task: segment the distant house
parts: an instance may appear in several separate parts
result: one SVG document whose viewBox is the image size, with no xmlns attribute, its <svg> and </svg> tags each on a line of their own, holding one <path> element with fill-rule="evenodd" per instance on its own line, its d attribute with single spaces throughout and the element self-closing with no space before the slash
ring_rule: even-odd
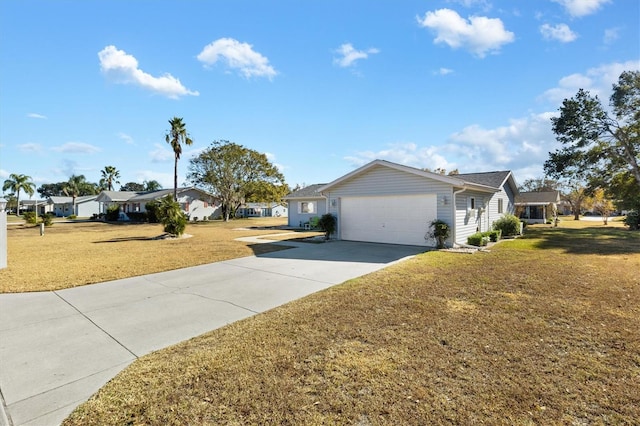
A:
<svg viewBox="0 0 640 426">
<path fill-rule="evenodd" d="M 110 206 L 118 205 L 121 213 L 123 213 L 122 217 L 126 217 L 127 213 L 141 213 L 147 211 L 145 206 L 148 202 L 155 201 L 159 201 L 164 197 L 173 193 L 173 189 L 163 189 L 156 191 L 144 192 L 122 191 L 103 191 L 97 196 L 97 201 L 101 203 L 101 212 L 106 213 Z M 190 220 L 198 220 L 211 219 L 220 215 L 220 207 L 215 197 L 203 190 L 193 187 L 185 187 L 177 189 L 178 202 L 183 210 Z"/>
<path fill-rule="evenodd" d="M 47 198 L 47 203 L 50 207 L 52 213 L 59 217 L 66 217 L 71 215 L 75 215 L 78 217 L 91 217 L 100 213 L 100 203 L 96 200 L 98 196 L 96 195 L 89 195 L 87 196 L 79 196 L 75 198 L 75 208 L 73 197 L 65 196 L 52 196 Z"/>
<path fill-rule="evenodd" d="M 556 216 L 560 202 L 560 191 L 542 191 L 540 192 L 521 192 L 516 198 L 516 210 L 520 219 L 528 223 L 545 223 Z"/>
<path fill-rule="evenodd" d="M 237 209 L 236 216 L 244 218 L 251 217 L 288 217 L 288 208 L 278 203 L 273 202 L 271 203 L 246 203 Z"/>
<path fill-rule="evenodd" d="M 293 227 L 304 227 L 312 218 L 321 216 L 327 213 L 328 209 L 327 204 L 327 198 L 317 190 L 326 184 L 314 184 L 300 189 L 291 193 L 284 197 L 288 207 L 288 226 Z"/>
<path fill-rule="evenodd" d="M 28 199 L 30 200 L 20 200 L 21 207 L 21 211 L 35 211 L 37 206 L 38 215 L 43 215 L 47 213 L 52 213 L 52 208 L 47 202 L 47 200 L 34 200 Z"/>
<path fill-rule="evenodd" d="M 305 194 L 290 193 L 286 198 L 291 204 L 289 218 L 290 225 L 296 226 L 300 216 L 294 216 L 294 210 L 300 214 L 309 203 L 313 203 L 318 216 L 328 211 L 337 218 L 337 231 L 334 238 L 345 240 L 424 246 L 435 246 L 435 241 L 428 236 L 431 222 L 437 218 L 449 224 L 452 232 L 446 245 L 466 244 L 468 235 L 490 230 L 494 221 L 515 210 L 514 200 L 519 191 L 511 171 L 497 171 L 447 176 L 382 160 L 375 160 L 325 185 L 314 186 Z"/>
</svg>

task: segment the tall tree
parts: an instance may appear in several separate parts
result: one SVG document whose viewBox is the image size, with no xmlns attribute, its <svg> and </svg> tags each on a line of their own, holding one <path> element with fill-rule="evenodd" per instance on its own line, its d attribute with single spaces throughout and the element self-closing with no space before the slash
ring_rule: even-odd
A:
<svg viewBox="0 0 640 426">
<path fill-rule="evenodd" d="M 263 199 L 259 201 L 280 201 L 281 197 L 280 193 L 284 190 L 284 177 L 272 163 L 270 163 L 266 155 L 237 144 L 227 141 L 215 141 L 209 148 L 190 160 L 188 179 L 194 184 L 209 190 L 221 199 L 224 220 L 228 221 L 231 213 L 235 210 L 253 194 L 260 192 L 265 196 L 273 199 Z M 273 190 L 264 190 L 269 187 Z"/>
<path fill-rule="evenodd" d="M 145 180 L 143 183 L 144 189 L 144 191 L 149 191 L 147 192 L 156 191 L 162 189 L 162 185 L 156 180 L 152 180 L 148 181 Z"/>
<path fill-rule="evenodd" d="M 573 98 L 564 100 L 558 117 L 552 118 L 552 127 L 558 141 L 562 143 L 562 148 L 551 153 L 544 166 L 546 173 L 555 178 L 568 178 L 586 181 L 588 190 L 592 192 L 599 186 L 611 191 L 615 189 L 614 181 L 621 179 L 620 174 L 628 174 L 633 177 L 636 194 L 640 191 L 640 71 L 625 71 L 619 77 L 617 84 L 614 84 L 610 101 L 611 113 L 604 108 L 597 96 L 593 96 L 581 88 Z"/>
<path fill-rule="evenodd" d="M 77 197 L 87 195 L 94 195 L 97 191 L 97 185 L 93 183 L 87 181 L 84 175 L 72 175 L 66 183 L 62 191 L 68 196 L 72 197 L 73 214 L 76 214 L 76 201 Z"/>
<path fill-rule="evenodd" d="M 174 162 L 174 200 L 177 200 L 178 174 L 178 161 L 182 153 L 182 145 L 190 145 L 194 142 L 190 138 L 186 129 L 186 126 L 182 118 L 174 117 L 169 120 L 171 127 L 165 138 L 166 142 L 170 144 L 174 152 L 175 161 Z"/>
<path fill-rule="evenodd" d="M 518 189 L 522 192 L 547 192 L 551 191 L 560 190 L 561 185 L 558 181 L 550 179 L 545 177 L 541 178 L 531 178 L 526 180 L 522 183 Z"/>
<path fill-rule="evenodd" d="M 35 186 L 30 176 L 23 174 L 10 174 L 8 179 L 5 180 L 3 186 L 3 191 L 10 190 L 16 194 L 16 198 L 17 208 L 16 212 L 19 214 L 20 198 L 20 192 L 23 191 L 30 196 L 34 195 Z"/>
<path fill-rule="evenodd" d="M 104 180 L 105 186 L 108 191 L 112 191 L 115 183 L 116 184 L 120 183 L 118 179 L 119 179 L 120 175 L 119 171 L 113 166 L 107 166 L 101 171 L 102 179 Z"/>
<path fill-rule="evenodd" d="M 144 192 L 145 190 L 145 185 L 140 183 L 134 182 L 128 182 L 120 187 L 120 191 Z"/>
<path fill-rule="evenodd" d="M 42 184 L 37 190 L 41 197 L 46 198 L 53 196 L 62 196 L 64 193 L 63 189 L 66 183 L 67 182 L 57 182 L 59 183 L 47 184 Z"/>
</svg>

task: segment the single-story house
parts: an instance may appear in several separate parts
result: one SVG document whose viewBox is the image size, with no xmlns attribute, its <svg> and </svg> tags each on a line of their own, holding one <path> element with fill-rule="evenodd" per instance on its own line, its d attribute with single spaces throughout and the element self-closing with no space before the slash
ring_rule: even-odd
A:
<svg viewBox="0 0 640 426">
<path fill-rule="evenodd" d="M 37 206 L 38 214 L 43 215 L 47 213 L 53 213 L 52 206 L 47 203 L 47 200 L 41 200 L 43 199 L 35 200 L 30 199 L 26 200 L 20 200 L 21 207 L 21 211 L 35 211 Z"/>
<path fill-rule="evenodd" d="M 125 214 L 121 216 L 125 218 L 127 213 L 146 212 L 145 204 L 149 202 L 154 201 L 158 201 L 167 195 L 173 194 L 173 189 L 163 189 L 156 191 L 144 192 L 122 191 L 103 191 L 98 195 L 97 199 L 102 205 L 101 213 L 106 213 L 110 206 L 116 204 L 120 207 L 120 212 Z M 220 207 L 216 202 L 216 198 L 211 194 L 198 188 L 192 187 L 184 187 L 177 190 L 177 200 L 183 210 L 190 220 L 202 220 L 206 218 L 214 218 L 220 215 Z"/>
<path fill-rule="evenodd" d="M 560 191 L 541 191 L 539 192 L 523 192 L 518 195 L 515 203 L 519 218 L 528 223 L 546 223 L 547 220 L 555 218 L 557 214 L 560 201 Z"/>
<path fill-rule="evenodd" d="M 237 209 L 236 216 L 245 218 L 250 217 L 287 217 L 288 213 L 288 208 L 278 203 L 273 202 L 271 203 L 246 203 Z"/>
<path fill-rule="evenodd" d="M 513 214 L 515 210 L 514 200 L 519 191 L 511 171 L 462 174 L 450 176 L 438 174 L 382 160 L 375 160 L 327 184 L 313 188 L 318 206 L 326 204 L 328 212 L 337 217 L 336 239 L 422 246 L 435 246 L 435 241 L 428 236 L 431 222 L 436 219 L 442 220 L 451 226 L 451 235 L 447 242 L 448 246 L 467 243 L 467 237 L 477 232 L 490 230 L 494 221 L 509 213 Z M 324 212 L 318 207 L 317 215 Z M 295 217 L 290 210 L 290 218 Z M 291 193 L 287 198 L 292 201 Z"/>
<path fill-rule="evenodd" d="M 315 184 L 304 187 L 289 194 L 283 198 L 287 202 L 288 210 L 288 226 L 301 228 L 306 224 L 314 217 L 320 217 L 328 212 L 327 198 L 317 190 L 327 184 Z"/>
<path fill-rule="evenodd" d="M 91 217 L 100 213 L 100 204 L 97 200 L 98 195 L 89 195 L 85 196 L 78 196 L 75 200 L 75 209 L 74 204 L 73 197 L 67 196 L 52 196 L 47 198 L 47 203 L 51 208 L 52 213 L 59 217 L 66 217 L 71 215 L 75 215 L 79 217 Z"/>
</svg>

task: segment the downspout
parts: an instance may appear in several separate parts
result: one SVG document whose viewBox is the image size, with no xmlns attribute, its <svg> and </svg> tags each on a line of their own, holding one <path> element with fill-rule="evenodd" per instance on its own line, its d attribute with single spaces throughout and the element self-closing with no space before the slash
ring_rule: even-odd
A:
<svg viewBox="0 0 640 426">
<path fill-rule="evenodd" d="M 456 205 L 456 195 L 457 195 L 467 190 L 467 188 L 464 188 L 453 192 L 453 197 L 452 206 L 453 214 L 452 216 L 454 220 L 453 221 L 453 236 L 452 247 L 455 247 L 456 243 L 457 226 Z"/>
</svg>

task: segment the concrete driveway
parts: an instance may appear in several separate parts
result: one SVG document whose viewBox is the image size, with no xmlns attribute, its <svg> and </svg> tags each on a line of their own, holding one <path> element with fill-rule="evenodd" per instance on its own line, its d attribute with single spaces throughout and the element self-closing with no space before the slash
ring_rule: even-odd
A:
<svg viewBox="0 0 640 426">
<path fill-rule="evenodd" d="M 27 425 L 49 425 L 58 424 L 114 376 L 139 357 L 348 280 L 383 268 L 397 261 L 424 251 L 422 247 L 401 246 L 348 242 L 331 242 L 324 244 L 297 244 L 291 249 L 178 270 L 51 292 L 12 294 L 0 294 L 0 397 L 0 424 Z"/>
</svg>

